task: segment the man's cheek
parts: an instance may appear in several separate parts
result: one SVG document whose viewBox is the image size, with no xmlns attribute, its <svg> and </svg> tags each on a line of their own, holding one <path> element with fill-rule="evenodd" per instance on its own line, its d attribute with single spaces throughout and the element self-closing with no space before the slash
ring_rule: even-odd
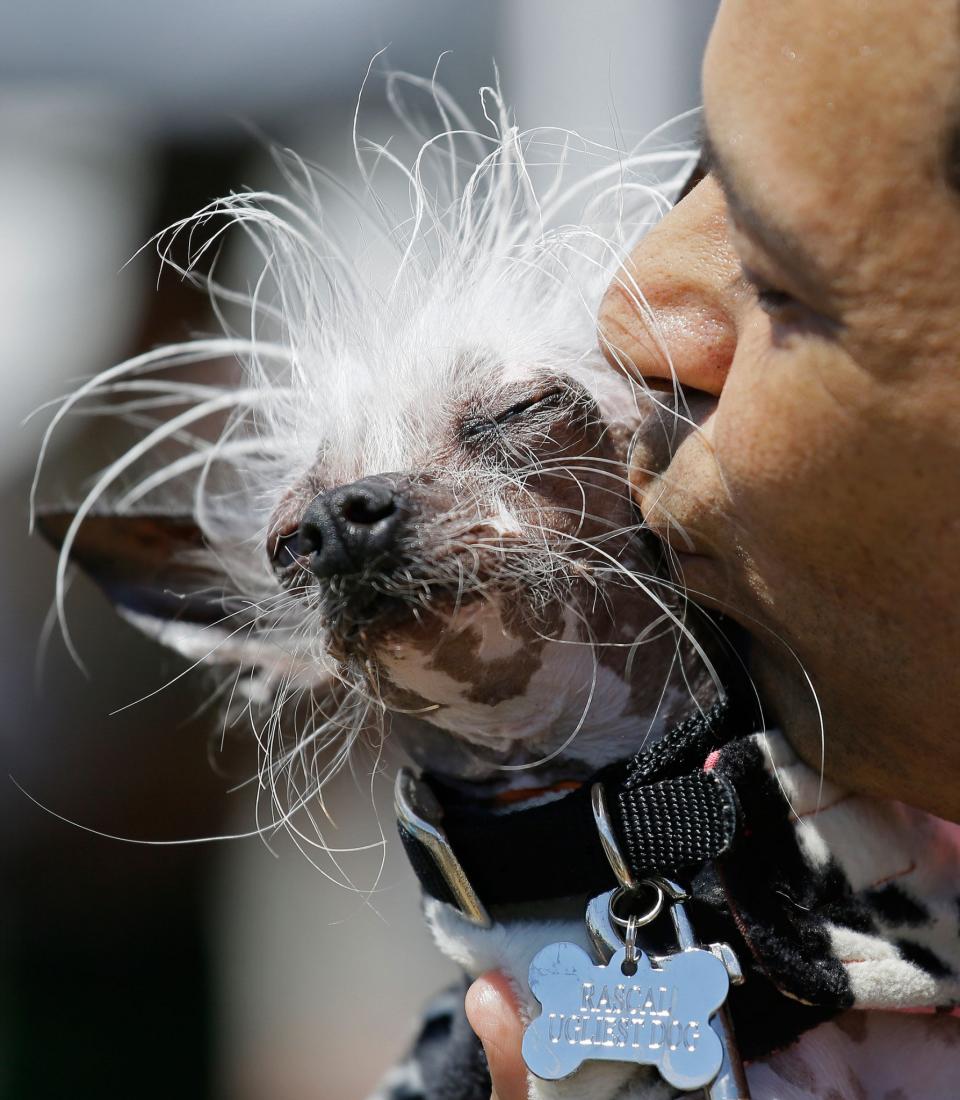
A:
<svg viewBox="0 0 960 1100">
<path fill-rule="evenodd" d="M 816 592 L 818 600 L 841 600 L 862 588 L 862 579 L 871 572 L 870 556 L 882 538 L 870 510 L 864 508 L 864 485 L 870 482 L 870 470 L 877 460 L 863 435 L 864 423 L 847 405 L 825 397 L 813 374 L 796 384 L 789 396 L 771 394 L 769 386 L 758 386 L 748 409 L 728 420 L 719 409 L 715 429 L 717 463 L 728 494 L 728 519 L 737 541 L 739 581 L 748 586 L 754 598 L 766 592 L 770 599 L 759 601 L 797 612 L 796 596 Z M 851 517 L 860 517 L 852 528 Z"/>
<path fill-rule="evenodd" d="M 729 493 L 730 505 L 739 521 L 753 528 L 770 520 L 773 515 L 793 517 L 802 526 L 823 509 L 823 494 L 843 474 L 844 454 L 851 436 L 857 433 L 857 397 L 843 370 L 836 370 L 831 353 L 813 342 L 785 336 L 783 345 L 775 344 L 767 326 L 742 345 L 716 413 L 712 431 L 717 465 Z"/>
<path fill-rule="evenodd" d="M 683 551 L 686 535 L 694 549 L 724 563 L 732 577 L 766 572 L 778 562 L 800 565 L 819 538 L 839 522 L 848 525 L 849 509 L 837 506 L 851 486 L 850 445 L 856 441 L 859 402 L 846 370 L 832 370 L 831 353 L 811 343 L 777 345 L 772 341 L 769 323 L 762 317 L 744 334 L 718 405 L 710 417 L 678 446 L 667 471 L 645 493 L 644 512 L 654 530 L 672 529 L 671 544 Z"/>
</svg>

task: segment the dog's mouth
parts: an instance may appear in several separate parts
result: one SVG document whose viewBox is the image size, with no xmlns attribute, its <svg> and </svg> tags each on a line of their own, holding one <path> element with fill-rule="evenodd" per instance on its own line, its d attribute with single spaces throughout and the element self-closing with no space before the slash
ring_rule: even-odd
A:
<svg viewBox="0 0 960 1100">
<path fill-rule="evenodd" d="M 394 572 L 371 572 L 367 575 L 339 579 L 316 587 L 316 606 L 327 631 L 331 650 L 339 657 L 375 652 L 385 637 L 415 629 L 421 631 L 435 629 L 438 619 L 447 622 L 459 610 L 480 599 L 480 592 L 466 592 L 441 582 L 416 577 L 409 572 L 400 579 Z"/>
<path fill-rule="evenodd" d="M 534 548 L 513 542 L 505 553 L 502 547 L 464 543 L 452 547 L 409 546 L 407 554 L 397 553 L 368 562 L 362 570 L 319 579 L 302 556 L 289 564 L 280 576 L 282 585 L 315 612 L 325 632 L 328 650 L 339 659 L 374 656 L 388 642 L 396 645 L 407 639 L 421 644 L 469 618 L 479 603 L 520 608 L 534 604 L 532 583 L 524 585 L 514 573 L 519 553 L 531 564 L 520 571 L 524 576 L 533 573 L 537 555 Z"/>
<path fill-rule="evenodd" d="M 385 635 L 435 629 L 478 600 L 517 595 L 537 571 L 546 569 L 543 549 L 529 544 L 520 521 L 485 514 L 481 501 L 468 494 L 459 500 L 454 492 L 422 477 L 415 484 L 408 475 L 387 474 L 366 478 L 319 493 L 308 503 L 278 509 L 268 542 L 269 559 L 280 584 L 317 613 L 335 656 L 371 655 Z"/>
</svg>

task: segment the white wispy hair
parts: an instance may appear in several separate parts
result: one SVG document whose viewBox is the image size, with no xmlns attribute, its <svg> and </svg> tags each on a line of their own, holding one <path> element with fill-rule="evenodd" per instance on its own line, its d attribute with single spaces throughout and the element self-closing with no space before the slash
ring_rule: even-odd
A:
<svg viewBox="0 0 960 1100">
<path fill-rule="evenodd" d="M 310 610 L 297 593 L 280 590 L 265 553 L 268 524 L 279 497 L 298 476 L 321 461 L 330 484 L 349 482 L 368 474 L 415 468 L 429 460 L 454 402 L 490 377 L 528 376 L 540 366 L 575 377 L 603 406 L 609 371 L 596 347 L 595 318 L 601 295 L 636 239 L 665 213 L 692 167 L 696 152 L 689 142 L 670 143 L 662 130 L 630 153 L 594 143 L 566 130 L 519 130 L 497 87 L 479 93 L 487 128 L 474 130 L 450 97 L 432 81 L 394 74 L 387 91 L 407 127 L 418 133 L 400 99 L 403 90 L 426 95 L 439 133 L 423 138 L 409 164 L 384 145 L 353 138 L 360 187 L 341 183 L 288 152 L 277 152 L 289 193 L 248 191 L 217 200 L 154 239 L 163 265 L 207 289 L 224 334 L 159 348 L 100 373 L 60 404 L 44 438 L 36 479 L 54 432 L 68 414 L 124 416 L 144 429 L 142 438 L 96 477 L 67 530 L 58 566 L 56 610 L 69 645 L 64 604 L 70 552 L 84 518 L 106 506 L 119 515 L 172 504 L 190 486 L 190 509 L 224 581 L 224 619 L 202 632 L 175 622 L 164 625 L 161 638 L 200 663 L 225 663 L 240 669 L 223 690 L 256 698 L 257 688 L 245 674 L 256 666 L 270 717 L 252 719 L 262 750 L 261 789 L 269 794 L 270 828 L 281 821 L 307 846 L 317 843 L 292 823 L 363 735 L 379 705 L 368 683 L 330 656 Z M 238 291 L 219 284 L 215 259 L 226 233 L 241 231 L 261 261 L 253 288 Z M 324 197 L 332 190 L 351 201 L 366 233 L 360 248 L 345 245 L 325 213 Z M 393 172 L 405 181 L 410 203 L 400 212 L 392 210 L 378 181 Z M 222 382 L 224 361 L 239 365 L 240 382 Z M 204 363 L 213 368 L 218 381 L 193 380 Z M 281 715 L 295 711 L 295 735 L 287 736 Z M 157 635 L 157 626 L 131 612 L 128 616 Z M 190 381 L 168 373 L 189 365 Z M 640 309 L 645 307 L 638 287 L 629 287 Z"/>
</svg>

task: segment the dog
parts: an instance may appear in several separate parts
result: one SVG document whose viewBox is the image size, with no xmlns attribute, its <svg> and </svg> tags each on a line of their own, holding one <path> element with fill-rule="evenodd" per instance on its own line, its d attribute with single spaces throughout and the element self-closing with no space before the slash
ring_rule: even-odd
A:
<svg viewBox="0 0 960 1100">
<path fill-rule="evenodd" d="M 696 164 L 694 147 L 662 143 L 625 154 L 555 131 L 520 132 L 497 88 L 481 93 L 488 130 L 474 131 L 449 97 L 430 82 L 394 76 L 389 88 L 426 92 L 441 125 L 407 165 L 384 146 L 355 144 L 363 188 L 356 207 L 377 243 L 362 254 L 347 251 L 324 223 L 317 174 L 295 159 L 285 161 L 292 197 L 247 192 L 217 202 L 160 235 L 163 262 L 208 287 L 219 307 L 247 312 L 246 337 L 230 328 L 221 336 L 158 349 L 106 371 L 66 400 L 44 440 L 78 407 L 131 415 L 147 425 L 143 438 L 106 468 L 76 509 L 38 511 L 38 524 L 61 547 L 56 594 L 62 620 L 69 563 L 88 571 L 132 624 L 215 673 L 231 717 L 246 714 L 261 753 L 261 783 L 272 794 L 271 826 L 290 824 L 321 797 L 324 785 L 360 743 L 398 743 L 417 765 L 477 798 L 540 803 L 647 746 L 721 695 L 714 624 L 693 610 L 665 567 L 663 546 L 645 536 L 629 494 L 630 447 L 665 455 L 695 423 L 678 388 L 652 389 L 618 367 L 617 348 L 599 346 L 594 322 L 600 298 L 635 240 L 667 210 Z M 537 1012 L 524 980 L 530 960 L 546 943 L 564 939 L 587 947 L 582 910 L 566 902 L 515 911 L 484 928 L 435 898 L 424 907 L 438 946 L 472 975 L 500 966 L 514 978 L 525 1012 Z M 533 1097 L 660 1097 L 667 1087 L 630 1067 L 592 1064 L 567 1083 L 531 1082 Z M 248 234 L 263 259 L 263 275 L 249 296 L 228 291 L 200 266 L 229 226 Z M 410 210 L 394 215 L 377 190 L 374 165 L 399 171 L 411 196 Z M 426 1096 L 423 1065 L 414 1059 L 392 1073 L 380 1096 Z M 240 361 L 244 375 L 235 385 L 196 378 L 205 361 L 221 372 L 226 357 Z M 594 164 L 592 172 L 566 183 L 566 162 L 576 152 Z M 761 1095 L 779 1096 L 787 1069 Z M 642 287 L 623 285 L 643 311 Z"/>
<path fill-rule="evenodd" d="M 313 172 L 293 159 L 284 164 L 298 205 L 280 196 L 244 193 L 213 204 L 157 240 L 164 262 L 196 282 L 202 258 L 229 225 L 256 237 L 268 280 L 245 305 L 259 329 L 254 337 L 223 336 L 156 350 L 103 373 L 72 395 L 53 420 L 110 397 L 109 415 L 161 413 L 138 444 L 110 466 L 75 510 L 41 510 L 38 523 L 61 548 L 57 596 L 61 611 L 69 561 L 100 582 L 127 621 L 206 668 L 249 719 L 262 754 L 261 780 L 274 796 L 271 826 L 309 805 L 359 741 L 386 736 L 431 773 L 483 786 L 491 795 L 542 789 L 583 778 L 659 734 L 712 695 L 711 664 L 653 544 L 640 535 L 627 481 L 627 452 L 642 423 L 666 438 L 677 430 L 670 392 L 649 391 L 623 370 L 613 369 L 598 347 L 594 323 L 600 296 L 637 235 L 657 220 L 696 158 L 690 147 L 657 147 L 627 155 L 559 132 L 520 132 L 496 88 L 482 92 L 489 130 L 473 132 L 444 91 L 413 77 L 390 78 L 391 99 L 403 88 L 424 94 L 449 133 L 427 137 L 410 167 L 379 146 L 369 157 L 389 161 L 411 186 L 412 208 L 391 216 L 366 165 L 360 214 L 388 244 L 392 259 L 346 256 L 324 225 Z M 236 386 L 167 377 L 171 367 L 239 357 L 245 376 Z M 600 166 L 566 184 L 565 156 Z M 189 236 L 185 262 L 174 251 Z M 219 434 L 202 431 L 222 416 Z"/>
<path fill-rule="evenodd" d="M 396 255 L 386 290 L 324 232 L 322 217 L 275 195 L 243 194 L 215 203 L 161 237 L 164 259 L 189 278 L 228 222 L 261 239 L 275 300 L 260 289 L 248 308 L 274 330 L 250 339 L 227 336 L 159 349 L 105 372 L 72 395 L 55 417 L 47 437 L 72 410 L 110 395 L 109 415 L 174 408 L 105 471 L 77 510 L 43 510 L 38 523 L 61 547 L 57 601 L 61 614 L 68 562 L 76 562 L 102 584 L 129 622 L 202 664 L 229 668 L 230 685 L 266 715 L 257 731 L 272 781 L 303 771 L 298 800 L 313 796 L 360 736 L 387 727 L 417 761 L 442 774 L 514 787 L 535 767 L 537 786 L 586 774 L 660 731 L 710 694 L 711 661 L 688 625 L 684 600 L 657 564 L 663 553 L 640 535 L 627 488 L 627 452 L 642 423 L 665 437 L 677 432 L 671 394 L 649 390 L 610 366 L 597 347 L 594 316 L 600 295 L 634 237 L 657 218 L 692 159 L 688 149 L 635 154 L 585 147 L 604 166 L 564 191 L 554 133 L 520 133 L 496 90 L 486 89 L 484 102 L 497 121 L 492 134 L 468 133 L 475 159 L 465 163 L 453 137 L 429 139 L 407 173 L 415 202 L 409 217 L 393 219 L 379 205 L 370 179 L 365 215 L 379 215 Z M 164 369 L 232 355 L 241 358 L 247 377 L 237 386 L 166 379 Z M 173 242 L 206 226 L 211 235 L 182 268 L 172 256 Z M 537 194 L 530 162 L 546 150 L 558 178 Z M 308 169 L 299 164 L 298 197 L 317 202 Z M 436 109 L 448 120 L 457 108 L 436 89 Z M 202 426 L 225 415 L 220 435 L 212 440 Z M 428 156 L 434 155 L 434 185 L 425 179 Z"/>
</svg>

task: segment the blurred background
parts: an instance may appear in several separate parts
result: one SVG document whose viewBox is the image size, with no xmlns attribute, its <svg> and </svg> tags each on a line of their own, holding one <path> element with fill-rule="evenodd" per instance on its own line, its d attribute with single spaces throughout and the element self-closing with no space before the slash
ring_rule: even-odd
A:
<svg viewBox="0 0 960 1100">
<path fill-rule="evenodd" d="M 23 417 L 104 367 L 157 344 L 216 329 L 205 298 L 168 276 L 158 281 L 154 254 L 133 255 L 152 234 L 232 188 L 278 186 L 264 136 L 350 177 L 350 124 L 367 64 L 385 46 L 377 71 L 397 68 L 428 76 L 445 50 L 439 77 L 473 115 L 496 58 L 504 91 L 523 127 L 557 124 L 596 140 L 633 144 L 655 125 L 699 103 L 699 64 L 715 7 L 715 0 L 486 0 L 457 4 L 435 0 L 272 0 L 270 7 L 247 0 L 39 0 L 17 6 L 7 0 L 0 7 L 0 304 L 3 324 L 0 415 L 0 621 L 3 765 L 0 793 L 0 1098 L 178 1097 L 188 1100 L 350 1100 L 367 1095 L 410 1037 L 421 1002 L 456 976 L 429 943 L 419 915 L 418 894 L 397 844 L 390 843 L 379 890 L 370 897 L 334 886 L 282 838 L 161 846 L 117 840 L 169 841 L 249 832 L 253 824 L 253 749 L 241 741 L 221 745 L 219 715 L 205 711 L 203 677 L 183 677 L 150 699 L 121 710 L 176 676 L 185 666 L 117 620 L 95 588 L 79 580 L 70 593 L 70 619 L 86 673 L 73 664 L 57 634 L 40 644 L 53 592 L 54 553 L 27 533 L 27 496 L 45 413 L 22 425 Z M 101 421 L 94 430 L 79 424 L 59 434 L 44 483 L 44 498 L 54 500 L 117 451 Z M 351 841 L 377 839 L 370 798 L 344 779 L 331 796 L 341 834 Z M 383 81 L 372 80 L 364 96 L 361 130 L 382 137 L 396 127 L 383 104 Z M 385 777 L 375 792 L 392 842 L 388 782 Z"/>
</svg>

